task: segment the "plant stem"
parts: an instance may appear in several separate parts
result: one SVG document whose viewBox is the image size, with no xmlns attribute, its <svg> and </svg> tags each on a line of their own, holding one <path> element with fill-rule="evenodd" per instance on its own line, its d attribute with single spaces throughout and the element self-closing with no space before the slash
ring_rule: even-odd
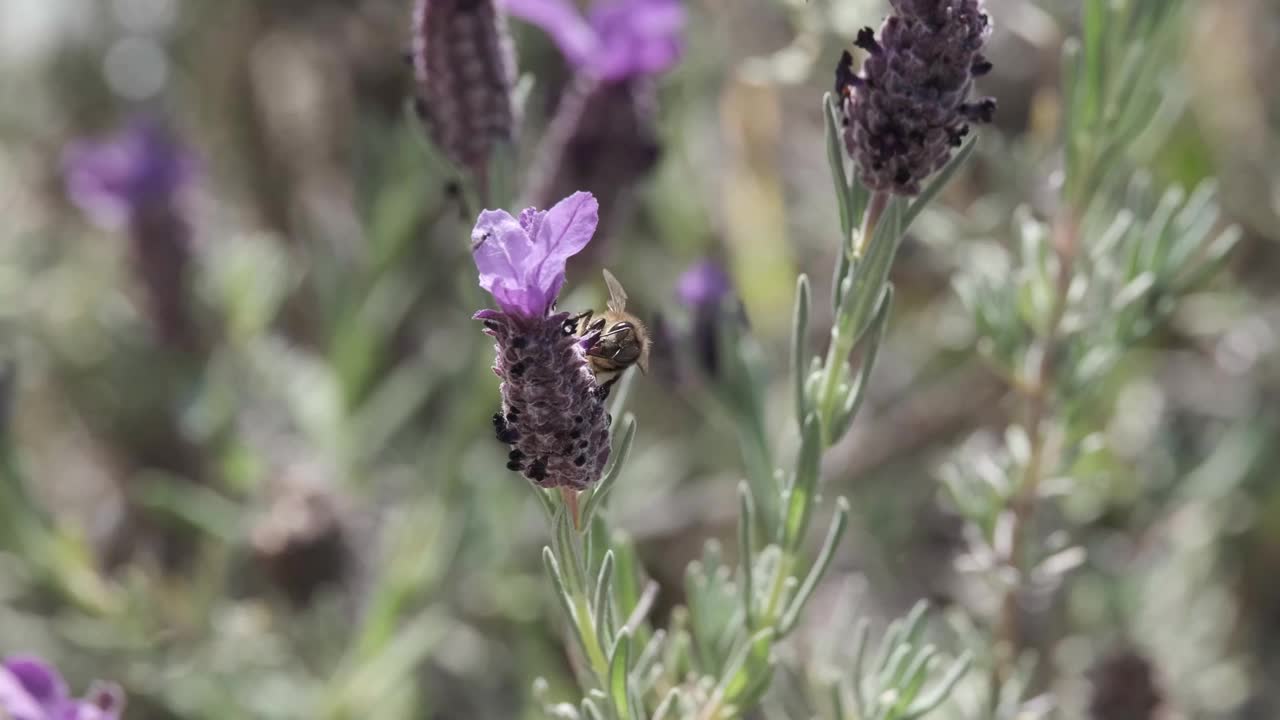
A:
<svg viewBox="0 0 1280 720">
<path fill-rule="evenodd" d="M 836 439 L 831 436 L 838 396 L 837 390 L 843 375 L 842 371 L 852 350 L 860 328 L 855 327 L 850 313 L 844 311 L 838 315 L 832 328 L 832 336 L 825 361 L 822 383 L 817 404 L 824 445 L 828 445 Z M 888 192 L 879 191 L 872 195 L 862 220 L 862 227 L 852 251 L 857 258 L 863 256 L 877 225 L 891 198 Z M 847 292 L 854 293 L 855 288 L 849 288 Z M 843 282 L 845 278 L 840 278 L 837 282 Z M 842 309 L 847 306 L 842 302 Z"/>
<path fill-rule="evenodd" d="M 1001 688 L 1012 672 L 1021 640 L 1018 613 L 1018 599 L 1026 572 L 1023 546 L 1034 522 L 1040 485 L 1045 473 L 1046 423 L 1056 370 L 1054 362 L 1073 272 L 1075 255 L 1078 243 L 1078 224 L 1072 210 L 1063 210 L 1055 222 L 1053 246 L 1057 261 L 1054 296 L 1048 323 L 1039 344 L 1039 356 L 1033 376 L 1015 387 L 1025 400 L 1024 427 L 1029 439 L 1030 450 L 1022 479 L 1015 490 L 1008 509 L 1012 516 L 1007 554 L 1002 558 L 1003 565 L 1014 570 L 1015 584 L 1007 589 L 1002 600 L 995 639 L 996 656 L 991 679 L 991 706 L 993 714 L 998 705 Z"/>
</svg>

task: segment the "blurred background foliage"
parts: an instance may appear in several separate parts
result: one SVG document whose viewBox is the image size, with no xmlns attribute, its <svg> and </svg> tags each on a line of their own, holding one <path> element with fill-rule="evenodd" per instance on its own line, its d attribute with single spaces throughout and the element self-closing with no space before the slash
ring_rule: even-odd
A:
<svg viewBox="0 0 1280 720">
<path fill-rule="evenodd" d="M 466 247 L 471 222 L 412 114 L 408 0 L 8 0 L 0 5 L 0 472 L 0 652 L 40 652 L 75 679 L 113 678 L 128 690 L 131 718 L 541 718 L 542 693 L 553 701 L 573 686 L 563 622 L 539 558 L 549 533 L 527 484 L 507 471 L 488 422 L 498 403 L 489 343 L 469 315 L 484 304 Z M 1009 673 L 1063 717 L 1147 717 L 1103 713 L 1111 693 L 1149 683 L 1169 717 L 1270 718 L 1280 713 L 1273 677 L 1280 663 L 1280 484 L 1276 483 L 1280 242 L 1280 7 L 1265 0 L 1191 1 L 1137 92 L 1154 102 L 1150 130 L 1114 149 L 1143 171 L 1122 185 L 1098 178 L 1075 192 L 1127 199 L 1082 220 L 1089 242 L 1108 236 L 1118 208 L 1142 207 L 1110 243 L 1140 248 L 1142 229 L 1216 193 L 1222 219 L 1241 230 L 1223 273 L 1182 290 L 1176 257 L 1156 291 L 1138 286 L 1132 311 L 1116 300 L 1131 277 L 1099 270 L 1105 289 L 1082 304 L 1073 354 L 1115 341 L 1125 352 L 1096 361 L 1060 411 L 1072 482 L 1060 484 L 1038 555 L 1072 573 L 1016 595 L 1021 647 L 1039 652 L 1033 672 Z M 1001 103 L 972 160 L 912 227 L 893 270 L 895 308 L 861 415 L 822 463 L 823 494 L 851 498 L 851 525 L 761 711 L 772 717 L 847 717 L 806 704 L 817 657 L 846 656 L 855 643 L 850 596 L 874 629 L 928 597 L 933 642 L 978 653 L 999 627 L 998 594 L 984 578 L 972 528 L 1000 532 L 977 502 L 1027 443 L 1004 430 L 1021 411 L 1011 321 L 1034 335 L 1037 299 L 1018 296 L 1048 231 L 1038 225 L 1062 181 L 1062 46 L 1082 29 L 1078 3 L 987 0 L 996 26 L 980 91 Z M 680 273 L 706 257 L 724 264 L 748 317 L 770 437 L 795 445 L 786 354 L 796 272 L 808 272 L 817 298 L 829 297 L 838 213 L 826 165 L 821 98 L 841 49 L 886 11 L 876 0 L 692 0 L 684 61 L 658 82 L 658 163 L 585 259 L 571 263 L 564 308 L 602 305 L 601 264 L 620 276 L 642 316 L 662 327 L 652 374 L 637 379 L 628 404 L 642 425 L 609 511 L 658 587 L 657 620 L 682 603 L 684 568 L 712 537 L 734 546 L 738 482 L 754 460 L 740 454 L 737 421 L 691 344 L 697 314 L 676 298 Z M 143 263 L 127 232 L 94 226 L 67 198 L 62 157 L 69 141 L 111 133 L 139 116 L 157 118 L 195 158 L 195 179 L 185 207 L 193 248 L 182 289 L 191 344 L 166 337 L 148 305 L 148 282 L 179 270 Z M 518 163 L 524 168 L 571 74 L 544 33 L 513 20 L 521 73 L 531 76 Z M 960 684 L 952 712 L 986 705 Z M 812 329 L 830 327 L 830 303 L 814 302 Z"/>
</svg>

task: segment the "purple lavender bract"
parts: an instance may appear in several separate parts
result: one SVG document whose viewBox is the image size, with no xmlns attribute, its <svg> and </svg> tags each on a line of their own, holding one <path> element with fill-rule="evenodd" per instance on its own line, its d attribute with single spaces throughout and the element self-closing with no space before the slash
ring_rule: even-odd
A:
<svg viewBox="0 0 1280 720">
<path fill-rule="evenodd" d="M 115 685 L 94 685 L 84 700 L 71 699 L 65 682 L 56 669 L 39 659 L 28 656 L 10 656 L 0 662 L 0 716 L 17 720 L 119 720 L 124 706 L 123 692 Z"/>
<path fill-rule="evenodd" d="M 501 380 L 502 411 L 493 417 L 498 439 L 510 446 L 508 467 L 542 487 L 565 487 L 580 490 L 599 480 L 609 456 L 609 419 L 599 389 L 585 359 L 583 343 L 566 324 L 569 314 L 551 312 L 564 281 L 565 262 L 589 243 L 598 223 L 598 203 L 589 193 L 577 192 L 545 212 L 530 208 L 522 211 L 518 220 L 503 210 L 482 211 L 472 234 L 472 248 L 482 287 L 492 294 L 500 309 L 479 311 L 475 317 L 484 321 L 486 332 L 497 340 L 494 371 Z"/>
<path fill-rule="evenodd" d="M 553 38 L 576 73 L 562 94 L 531 171 L 526 198 L 532 205 L 544 205 L 580 187 L 594 193 L 609 216 L 601 219 L 606 233 L 628 211 L 635 184 L 657 164 L 660 148 L 655 123 L 657 102 L 654 76 L 673 68 L 683 54 L 684 9 L 678 0 L 611 0 L 594 4 L 585 18 L 569 0 L 504 0 L 510 13 L 540 27 Z"/>
<path fill-rule="evenodd" d="M 905 195 L 919 194 L 923 180 L 943 166 L 968 132 L 968 122 L 990 122 L 996 106 L 991 98 L 966 103 L 974 78 L 989 71 L 991 66 L 980 52 L 990 32 L 990 22 L 980 0 L 890 0 L 894 10 L 881 27 L 879 41 L 869 27 L 859 32 L 855 45 L 868 53 L 860 75 L 853 73 L 853 57 L 845 51 L 836 70 L 836 91 L 842 98 L 846 148 L 857 162 L 862 182 L 871 189 Z"/>
</svg>

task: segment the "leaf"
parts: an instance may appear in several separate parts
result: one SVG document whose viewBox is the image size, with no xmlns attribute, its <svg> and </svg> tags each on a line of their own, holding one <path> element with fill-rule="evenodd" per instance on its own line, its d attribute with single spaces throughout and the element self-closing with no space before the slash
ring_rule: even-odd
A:
<svg viewBox="0 0 1280 720">
<path fill-rule="evenodd" d="M 903 720 L 917 720 L 934 710 L 944 702 L 954 689 L 962 677 L 967 673 L 972 661 L 971 655 L 967 651 L 950 667 L 940 682 L 909 707 L 903 716 Z"/>
<path fill-rule="evenodd" d="M 928 204 L 937 196 L 958 170 L 966 162 L 976 146 L 977 138 L 976 134 L 965 141 L 942 169 L 931 178 L 927 184 L 902 215 L 898 233 L 905 233 L 913 222 Z"/>
<path fill-rule="evenodd" d="M 832 438 L 842 437 L 858 414 L 878 355 L 878 350 L 887 331 L 889 314 L 891 310 L 894 293 L 894 286 L 890 283 L 886 287 L 879 309 L 868 330 L 869 336 L 860 367 L 843 405 L 833 424 Z"/>
<path fill-rule="evenodd" d="M 675 717 L 673 714 L 676 710 L 681 698 L 681 693 L 679 687 L 672 687 L 655 711 L 652 720 L 667 720 Z"/>
<path fill-rule="evenodd" d="M 610 654 L 608 679 L 609 683 L 609 691 L 615 718 L 619 720 L 628 720 L 632 717 L 630 704 L 627 690 L 628 668 L 628 658 L 630 647 L 630 634 L 624 629 L 619 635 Z"/>
<path fill-rule="evenodd" d="M 593 600 L 593 615 L 601 645 L 601 652 L 608 652 L 609 635 L 612 631 L 608 621 L 610 617 L 609 607 L 612 602 L 612 575 L 614 568 L 614 553 L 610 550 L 605 553 L 596 583 Z"/>
<path fill-rule="evenodd" d="M 569 592 L 562 577 L 559 565 L 550 547 L 543 547 L 543 562 L 548 574 L 552 580 L 556 595 L 561 602 L 562 608 L 580 648 L 585 653 L 589 652 L 586 641 L 582 634 L 572 597 Z"/>
<path fill-rule="evenodd" d="M 801 612 L 828 569 L 847 526 L 849 507 L 848 501 L 843 497 L 839 497 L 836 502 L 837 508 L 822 547 L 812 567 L 780 621 L 778 627 L 779 638 L 788 635 L 798 622 Z"/>
<path fill-rule="evenodd" d="M 752 535 L 755 519 L 750 489 L 743 481 L 738 488 L 740 511 L 738 527 L 739 537 L 739 560 L 741 577 L 740 590 L 745 627 L 749 630 L 753 627 L 753 604 L 755 591 L 752 574 L 752 565 L 754 556 Z"/>
<path fill-rule="evenodd" d="M 854 224 L 853 209 L 850 205 L 849 182 L 849 173 L 845 161 L 844 150 L 841 143 L 841 132 L 835 116 L 837 111 L 832 94 L 828 92 L 823 95 L 824 138 L 826 142 L 827 158 L 838 205 L 842 233 L 841 248 L 842 253 L 851 241 Z"/>
<path fill-rule="evenodd" d="M 589 527 L 595 513 L 599 511 L 614 487 L 629 454 L 636 430 L 636 422 L 634 416 L 628 413 L 623 421 L 623 434 L 618 446 L 611 455 L 610 461 L 601 480 L 593 489 L 583 504 L 582 517 L 583 527 Z"/>
<path fill-rule="evenodd" d="M 810 414 L 803 423 L 801 446 L 798 459 L 795 480 L 790 490 L 780 543 L 785 553 L 794 553 L 803 540 L 811 515 L 820 467 L 822 447 L 821 427 L 816 414 Z"/>
<path fill-rule="evenodd" d="M 797 422 L 802 425 L 809 410 L 809 403 L 805 391 L 805 383 L 808 361 L 807 341 L 811 298 L 809 281 L 806 275 L 801 274 L 797 280 L 796 294 L 793 312 L 791 342 L 791 352 L 792 390 Z"/>
</svg>

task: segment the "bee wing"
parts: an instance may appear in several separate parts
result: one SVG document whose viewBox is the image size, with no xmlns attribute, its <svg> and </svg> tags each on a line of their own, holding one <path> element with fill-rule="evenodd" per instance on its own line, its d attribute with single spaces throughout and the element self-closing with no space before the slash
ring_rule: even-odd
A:
<svg viewBox="0 0 1280 720">
<path fill-rule="evenodd" d="M 604 268 L 603 273 L 609 291 L 610 299 L 607 304 L 609 309 L 615 312 L 624 312 L 627 299 L 627 295 L 620 283 L 612 273 L 608 270 Z"/>
</svg>

